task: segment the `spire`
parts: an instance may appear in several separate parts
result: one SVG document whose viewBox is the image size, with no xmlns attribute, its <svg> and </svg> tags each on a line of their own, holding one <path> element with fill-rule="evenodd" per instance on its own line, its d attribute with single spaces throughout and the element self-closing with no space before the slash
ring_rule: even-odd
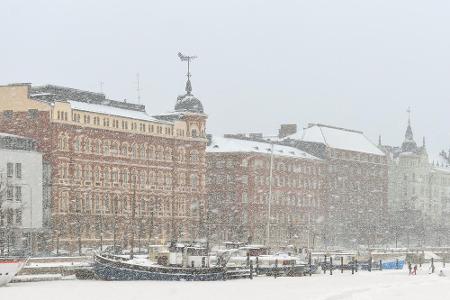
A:
<svg viewBox="0 0 450 300">
<path fill-rule="evenodd" d="M 411 110 L 409 106 L 407 110 L 408 116 L 408 124 L 407 129 L 405 135 L 405 141 L 414 141 L 413 134 L 411 126 Z"/>
<path fill-rule="evenodd" d="M 380 146 L 382 146 L 382 139 L 381 134 L 379 135 L 378 144 Z"/>
<path fill-rule="evenodd" d="M 185 88 L 186 93 L 189 95 L 190 95 L 192 91 L 192 87 L 189 77 L 188 77 Z"/>
<path fill-rule="evenodd" d="M 425 148 L 426 147 L 425 136 L 423 136 L 423 148 Z"/>
<path fill-rule="evenodd" d="M 417 149 L 417 145 L 415 141 L 414 140 L 413 134 L 411 126 L 411 110 L 409 106 L 407 110 L 408 116 L 408 123 L 407 128 L 405 133 L 405 137 L 404 141 L 402 145 L 402 151 L 405 152 L 415 152 Z"/>
</svg>

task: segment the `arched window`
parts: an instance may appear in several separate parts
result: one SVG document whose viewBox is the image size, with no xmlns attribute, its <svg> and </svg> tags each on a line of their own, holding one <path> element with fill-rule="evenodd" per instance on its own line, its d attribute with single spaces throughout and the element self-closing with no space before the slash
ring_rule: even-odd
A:
<svg viewBox="0 0 450 300">
<path fill-rule="evenodd" d="M 150 171 L 149 173 L 148 180 L 150 185 L 155 185 L 156 181 L 156 175 L 154 171 Z"/>
<path fill-rule="evenodd" d="M 111 155 L 116 156 L 119 154 L 119 143 L 116 141 L 114 141 L 111 146 Z"/>
<path fill-rule="evenodd" d="M 58 138 L 58 146 L 59 150 L 64 151 L 68 151 L 68 137 L 65 133 L 61 133 Z"/>
<path fill-rule="evenodd" d="M 74 152 L 80 152 L 81 150 L 81 137 L 77 136 L 74 139 Z"/>
<path fill-rule="evenodd" d="M 155 147 L 153 145 L 149 145 L 151 146 L 148 146 L 147 151 L 147 158 L 150 159 L 155 159 Z"/>
<path fill-rule="evenodd" d="M 164 156 L 163 158 L 164 152 L 164 148 L 161 146 L 157 146 L 156 155 L 156 159 L 159 160 L 163 160 Z"/>
<path fill-rule="evenodd" d="M 100 154 L 102 149 L 101 142 L 101 141 L 97 139 L 93 141 L 92 147 L 93 153 L 98 154 Z"/>
<path fill-rule="evenodd" d="M 104 140 L 103 143 L 103 154 L 106 155 L 110 155 L 110 144 L 109 140 Z"/>
<path fill-rule="evenodd" d="M 104 212 L 105 210 L 108 214 L 109 213 L 111 208 L 110 205 L 110 197 L 108 193 L 105 193 L 104 195 L 103 206 Z"/>
<path fill-rule="evenodd" d="M 131 154 L 132 158 L 136 159 L 137 157 L 137 148 L 136 144 L 133 144 L 131 147 Z"/>
<path fill-rule="evenodd" d="M 110 169 L 108 167 L 104 167 L 103 170 L 103 178 L 104 182 L 109 182 L 110 180 Z"/>
<path fill-rule="evenodd" d="M 146 149 L 144 145 L 143 144 L 140 148 L 139 153 L 139 158 L 141 159 L 145 159 L 146 157 Z"/>
<path fill-rule="evenodd" d="M 172 149 L 168 147 L 166 147 L 165 150 L 164 157 L 165 155 L 165 160 L 170 161 L 172 161 Z"/>
<path fill-rule="evenodd" d="M 119 179 L 119 172 L 117 168 L 113 168 L 111 175 L 111 179 L 113 183 L 117 183 Z"/>
<path fill-rule="evenodd" d="M 198 163 L 199 161 L 199 152 L 196 150 L 192 150 L 190 153 L 190 162 L 193 163 Z"/>
<path fill-rule="evenodd" d="M 92 148 L 92 143 L 91 139 L 87 138 L 86 137 L 84 144 L 84 152 L 89 153 L 91 152 Z"/>
<path fill-rule="evenodd" d="M 100 180 L 100 167 L 98 166 L 97 165 L 94 169 L 94 180 L 95 182 L 99 182 Z"/>
<path fill-rule="evenodd" d="M 121 152 L 119 153 L 123 156 L 128 156 L 128 145 L 127 143 L 123 143 L 121 147 Z"/>
<path fill-rule="evenodd" d="M 186 151 L 184 147 L 179 147 L 177 153 L 178 151 L 178 162 L 180 162 L 180 163 L 185 161 Z"/>
<path fill-rule="evenodd" d="M 90 165 L 85 165 L 83 169 L 83 179 L 87 181 L 91 181 L 92 179 L 92 169 Z"/>
<path fill-rule="evenodd" d="M 145 171 L 141 171 L 139 177 L 139 184 L 145 184 L 147 180 L 147 175 Z"/>
<path fill-rule="evenodd" d="M 162 186 L 164 183 L 164 175 L 160 170 L 157 174 L 157 182 L 159 186 Z"/>
<path fill-rule="evenodd" d="M 199 183 L 199 180 L 197 175 L 195 174 L 191 174 L 190 179 L 190 183 L 192 188 L 197 188 Z"/>
</svg>

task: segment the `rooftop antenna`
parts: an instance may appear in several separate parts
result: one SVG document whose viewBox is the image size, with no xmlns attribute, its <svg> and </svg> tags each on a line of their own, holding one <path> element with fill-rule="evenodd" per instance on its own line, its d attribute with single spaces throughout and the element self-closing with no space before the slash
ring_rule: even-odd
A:
<svg viewBox="0 0 450 300">
<path fill-rule="evenodd" d="M 138 104 L 142 103 L 141 102 L 141 95 L 140 91 L 141 93 L 140 84 L 140 74 L 138 73 L 136 74 L 137 80 L 137 96 Z"/>
<path fill-rule="evenodd" d="M 103 88 L 104 82 L 102 81 L 99 82 L 100 89 L 100 93 L 104 94 L 103 93 Z"/>
<path fill-rule="evenodd" d="M 186 77 L 187 75 L 188 79 L 186 83 L 186 90 L 187 94 L 190 94 L 192 90 L 191 82 L 190 81 L 190 77 L 192 76 L 190 72 L 190 64 L 191 60 L 193 60 L 197 58 L 197 56 L 186 56 L 179 52 L 178 55 L 181 61 L 187 61 L 187 72 Z"/>
</svg>

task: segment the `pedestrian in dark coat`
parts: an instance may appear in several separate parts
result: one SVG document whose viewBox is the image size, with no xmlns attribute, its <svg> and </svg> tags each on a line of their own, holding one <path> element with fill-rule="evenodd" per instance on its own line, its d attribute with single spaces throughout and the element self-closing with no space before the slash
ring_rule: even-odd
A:
<svg viewBox="0 0 450 300">
<path fill-rule="evenodd" d="M 418 274 L 416 274 L 417 272 L 417 265 L 415 265 L 414 268 L 413 274 L 416 275 Z"/>
</svg>

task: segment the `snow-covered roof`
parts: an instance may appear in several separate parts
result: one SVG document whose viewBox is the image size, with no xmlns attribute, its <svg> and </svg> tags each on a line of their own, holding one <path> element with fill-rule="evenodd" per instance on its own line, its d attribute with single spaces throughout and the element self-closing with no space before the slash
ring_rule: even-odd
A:
<svg viewBox="0 0 450 300">
<path fill-rule="evenodd" d="M 18 138 L 25 139 L 29 139 L 29 138 L 17 135 L 6 133 L 0 132 L 0 137 L 9 137 Z"/>
<path fill-rule="evenodd" d="M 71 104 L 72 109 L 83 111 L 91 112 L 113 116 L 117 116 L 135 119 L 138 120 L 154 122 L 172 124 L 169 122 L 159 120 L 149 115 L 144 111 L 130 110 L 111 106 L 82 102 L 69 100 L 70 106 Z"/>
<path fill-rule="evenodd" d="M 230 138 L 220 137 L 213 137 L 211 143 L 207 148 L 207 152 L 215 153 L 226 152 L 246 152 L 267 154 L 271 154 L 271 143 L 260 142 Z M 274 156 L 283 156 L 288 157 L 319 160 L 320 159 L 296 148 L 282 145 L 274 144 Z"/>
<path fill-rule="evenodd" d="M 366 153 L 384 156 L 385 154 L 360 131 L 351 130 L 342 128 L 319 124 L 313 124 L 303 130 L 303 134 L 301 140 L 311 142 L 321 143 L 326 145 L 331 148 Z M 288 139 L 294 139 L 298 138 L 298 134 L 295 134 L 286 138 Z"/>
</svg>

